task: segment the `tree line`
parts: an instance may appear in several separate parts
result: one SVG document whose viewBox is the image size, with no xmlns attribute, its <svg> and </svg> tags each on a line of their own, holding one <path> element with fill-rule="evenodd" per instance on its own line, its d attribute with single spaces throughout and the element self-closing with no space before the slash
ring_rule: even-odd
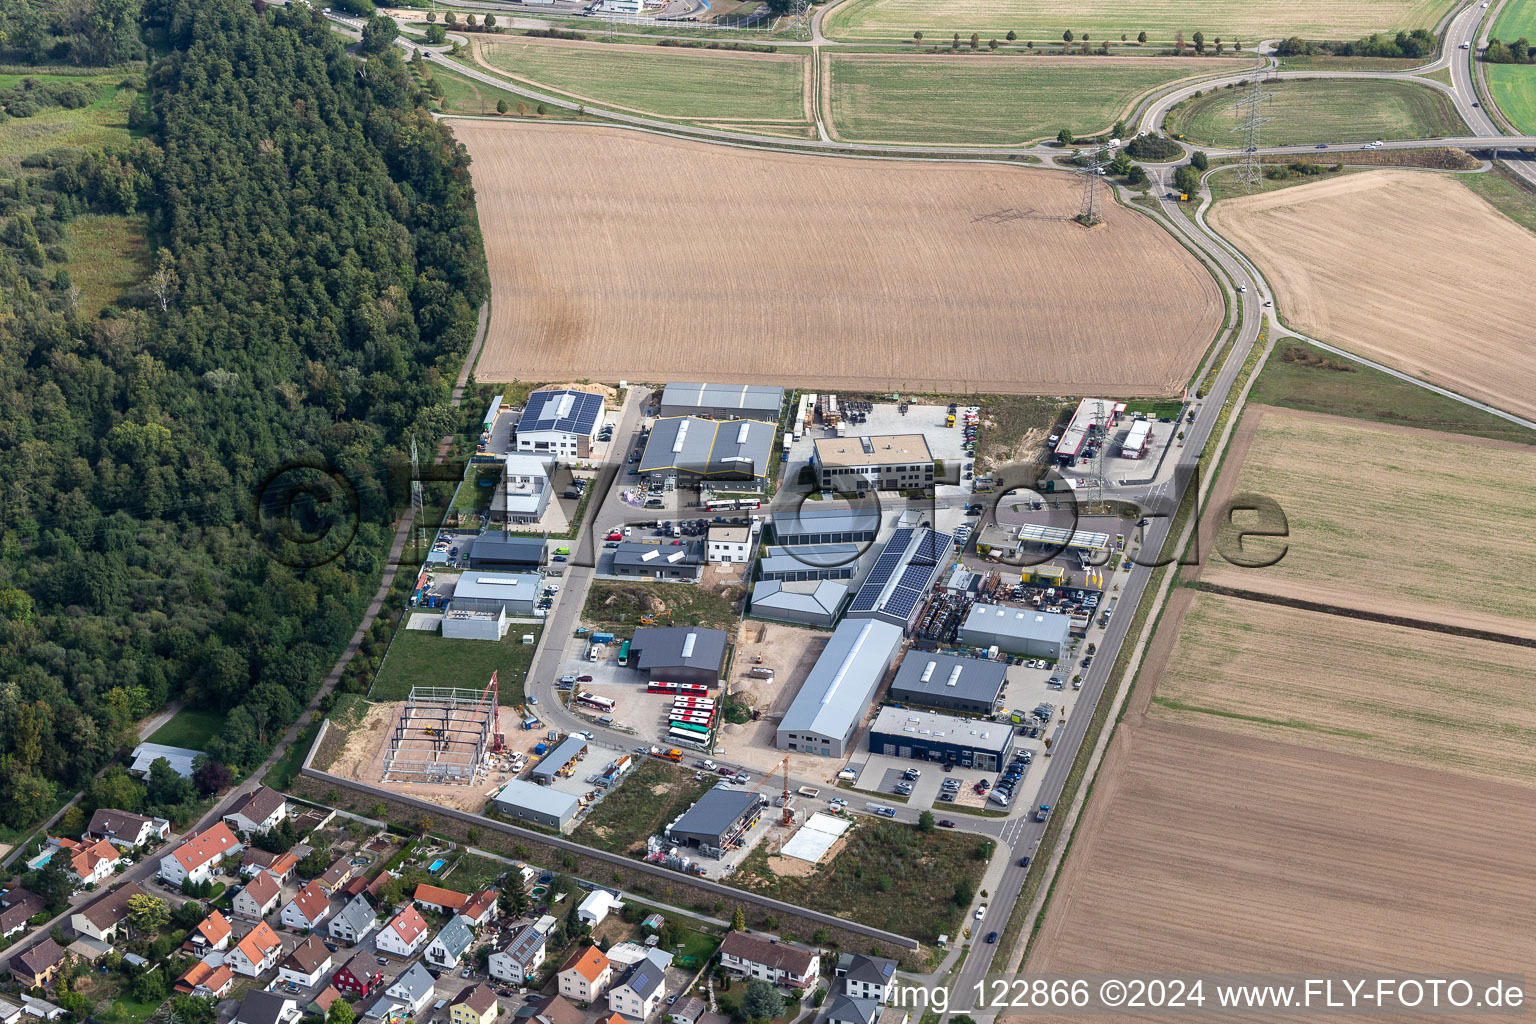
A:
<svg viewBox="0 0 1536 1024">
<path fill-rule="evenodd" d="M 1490 38 L 1484 53 L 1484 58 L 1488 63 L 1509 64 L 1529 64 L 1536 63 L 1536 55 L 1533 55 L 1528 39 L 1523 36 L 1510 43 L 1505 43 L 1496 38 Z"/>
<path fill-rule="evenodd" d="M 1399 31 L 1395 35 L 1373 34 L 1352 42 L 1311 41 L 1295 36 L 1280 40 L 1274 52 L 1279 56 L 1325 55 L 1347 57 L 1420 58 L 1432 55 L 1436 49 L 1436 36 L 1424 29 L 1415 29 L 1408 32 Z"/>
<path fill-rule="evenodd" d="M 32 155 L 25 171 L 0 185 L 0 518 L 0 825 L 29 826 L 136 742 L 135 724 L 173 698 L 227 713 L 225 730 L 208 745 L 211 760 L 241 771 L 255 767 L 304 707 L 354 629 L 384 564 L 392 501 L 378 468 L 415 435 L 429 440 L 459 427 L 449 390 L 488 288 L 465 151 L 432 118 L 397 53 L 386 45 L 357 63 L 320 15 L 303 5 L 257 10 L 246 0 L 148 0 L 129 21 L 143 21 L 147 101 L 135 119 L 145 135 L 126 145 Z M 327 564 L 304 569 L 272 559 L 253 496 L 273 469 L 298 458 L 332 466 L 356 483 L 361 521 L 352 543 Z M 156 248 L 146 280 L 96 316 L 84 315 L 65 257 L 76 219 L 87 212 L 144 218 Z M 75 38 L 45 0 L 27 0 L 7 12 L 8 26 L 41 22 L 48 54 Z M 120 17 L 119 0 L 81 0 L 87 24 Z M 145 795 L 146 806 L 181 806 L 179 789 Z"/>
</svg>

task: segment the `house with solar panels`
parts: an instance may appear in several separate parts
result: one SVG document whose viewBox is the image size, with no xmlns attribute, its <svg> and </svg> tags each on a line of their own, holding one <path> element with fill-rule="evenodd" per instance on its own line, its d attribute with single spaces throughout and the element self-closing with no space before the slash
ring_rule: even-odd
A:
<svg viewBox="0 0 1536 1024">
<path fill-rule="evenodd" d="M 833 633 L 787 710 L 776 732 L 776 746 L 781 749 L 841 758 L 849 751 L 853 735 L 869 709 L 904 640 L 902 627 L 872 618 L 845 618 Z"/>
<path fill-rule="evenodd" d="M 657 419 L 650 432 L 638 468 L 638 473 L 650 483 L 673 486 L 705 482 L 726 484 L 732 490 L 760 491 L 777 462 L 774 449 L 778 432 L 775 424 L 752 420 L 717 421 L 686 416 Z"/>
<path fill-rule="evenodd" d="M 544 454 L 574 458 L 587 458 L 591 456 L 591 444 L 604 423 L 604 399 L 602 395 L 573 389 L 554 389 L 534 392 L 530 394 L 514 433 L 514 450 L 521 453 Z"/>
<path fill-rule="evenodd" d="M 850 605 L 847 614 L 848 619 L 875 619 L 898 626 L 908 634 L 913 629 L 928 594 L 938 576 L 951 562 L 954 550 L 952 537 L 925 527 L 903 527 L 895 530 Z"/>
</svg>

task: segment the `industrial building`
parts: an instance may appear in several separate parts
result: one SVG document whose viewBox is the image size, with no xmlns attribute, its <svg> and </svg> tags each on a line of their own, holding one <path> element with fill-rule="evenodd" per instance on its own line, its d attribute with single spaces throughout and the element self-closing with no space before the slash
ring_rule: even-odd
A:
<svg viewBox="0 0 1536 1024">
<path fill-rule="evenodd" d="M 774 539 L 781 546 L 814 545 L 836 543 L 855 543 L 866 544 L 876 540 L 881 526 L 881 516 L 878 508 L 851 508 L 846 506 L 824 507 L 819 503 L 802 505 L 794 510 L 775 514 L 773 520 Z"/>
<path fill-rule="evenodd" d="M 978 553 L 1014 560 L 1025 560 L 1031 564 L 1050 559 L 1065 552 L 1097 553 L 1107 551 L 1109 544 L 1108 533 L 1035 524 L 1016 526 L 993 523 L 985 527 L 977 536 L 976 544 Z"/>
<path fill-rule="evenodd" d="M 653 483 L 677 485 L 704 481 L 739 484 L 745 490 L 760 490 L 775 463 L 776 425 L 754 420 L 717 421 L 685 416 L 655 420 L 638 467 L 638 473 Z"/>
<path fill-rule="evenodd" d="M 719 858 L 736 845 L 759 820 L 766 801 L 757 794 L 722 783 L 704 793 L 697 801 L 664 831 L 668 842 L 697 849 L 713 858 Z"/>
<path fill-rule="evenodd" d="M 453 609 L 465 611 L 502 612 L 511 617 L 531 616 L 539 597 L 542 576 L 532 573 L 509 573 L 479 572 L 471 570 L 461 574 L 455 586 L 450 605 Z"/>
<path fill-rule="evenodd" d="M 554 389 L 534 392 L 529 396 L 515 431 L 515 452 L 544 454 L 582 459 L 591 457 L 591 443 L 602 427 L 604 418 L 604 397 L 599 394 L 571 389 Z"/>
<path fill-rule="evenodd" d="M 489 531 L 475 538 L 469 549 L 469 564 L 471 568 L 508 571 L 535 571 L 546 563 L 546 542 L 540 537 L 515 536 L 502 531 Z"/>
<path fill-rule="evenodd" d="M 828 580 L 821 580 L 812 587 L 808 584 L 787 584 L 777 580 L 765 580 L 754 585 L 751 597 L 750 614 L 754 617 L 789 623 L 827 628 L 833 624 L 849 593 L 848 585 Z"/>
<path fill-rule="evenodd" d="M 635 668 L 648 674 L 650 680 L 700 684 L 713 688 L 719 683 L 728 635 L 721 630 L 695 626 L 678 627 L 637 628 L 632 635 L 630 657 Z"/>
<path fill-rule="evenodd" d="M 509 625 L 506 613 L 500 610 L 492 611 L 461 609 L 450 603 L 442 618 L 441 633 L 444 638 L 499 641 L 504 637 Z"/>
<path fill-rule="evenodd" d="M 888 692 L 888 699 L 895 702 L 915 704 L 931 708 L 990 715 L 996 710 L 1006 679 L 1006 664 L 996 661 L 913 650 L 905 657 Z"/>
<path fill-rule="evenodd" d="M 934 483 L 934 466 L 927 440 L 920 434 L 820 438 L 814 441 L 812 461 L 820 491 L 845 494 L 871 490 L 906 490 L 931 488 Z"/>
<path fill-rule="evenodd" d="M 784 398 L 784 388 L 765 385 L 732 385 L 708 383 L 672 383 L 665 385 L 658 412 L 661 417 L 695 416 L 722 420 L 747 419 L 778 423 Z"/>
<path fill-rule="evenodd" d="M 491 504 L 491 516 L 494 521 L 515 524 L 525 524 L 539 522 L 548 507 L 554 491 L 549 477 L 553 466 L 546 455 L 512 454 L 505 458 L 503 477 L 498 495 Z"/>
<path fill-rule="evenodd" d="M 1151 441 L 1151 433 L 1152 423 L 1151 419 L 1142 419 L 1134 422 L 1121 446 L 1121 456 L 1130 459 L 1140 459 L 1145 455 Z"/>
<path fill-rule="evenodd" d="M 908 633 L 913 628 L 929 591 L 940 572 L 948 566 L 953 554 L 953 540 L 950 535 L 938 533 L 926 527 L 901 527 L 894 531 L 856 595 L 847 613 L 849 618 L 871 618 L 897 625 Z"/>
<path fill-rule="evenodd" d="M 755 523 L 750 525 L 737 525 L 711 526 L 707 532 L 707 560 L 712 563 L 744 564 L 750 561 L 757 527 Z"/>
<path fill-rule="evenodd" d="M 777 748 L 836 757 L 844 757 L 853 734 L 869 707 L 904 640 L 901 627 L 871 619 L 845 619 L 836 629 L 799 690 L 776 731 Z"/>
<path fill-rule="evenodd" d="M 494 808 L 502 814 L 548 828 L 564 831 L 573 820 L 579 808 L 577 796 L 514 778 L 493 799 Z"/>
<path fill-rule="evenodd" d="M 995 646 L 1002 652 L 1033 658 L 1060 659 L 1067 643 L 1072 621 L 1068 615 L 977 603 L 970 610 L 958 633 L 959 643 L 982 650 Z"/>
<path fill-rule="evenodd" d="M 1125 404 L 1106 399 L 1086 398 L 1081 400 L 1066 428 L 1062 432 L 1053 451 L 1056 461 L 1063 466 L 1072 466 L 1086 449 L 1092 447 L 1092 442 L 1101 442 L 1107 440 L 1107 435 L 1112 432 L 1118 419 L 1125 411 Z"/>
<path fill-rule="evenodd" d="M 870 729 L 869 748 L 872 753 L 950 763 L 987 772 L 997 771 L 1006 763 L 1013 741 L 1013 727 L 1009 724 L 976 719 L 965 719 L 917 709 L 886 707 L 879 711 Z"/>
<path fill-rule="evenodd" d="M 577 762 L 584 758 L 588 747 L 587 741 L 583 736 L 573 734 L 565 737 L 530 770 L 530 778 L 536 783 L 549 786 L 557 777 L 568 776 L 572 773 Z"/>
<path fill-rule="evenodd" d="M 691 540 L 680 544 L 660 544 L 624 541 L 613 552 L 611 572 L 615 575 L 641 577 L 656 579 L 696 581 L 701 577 L 706 564 L 703 543 Z"/>
<path fill-rule="evenodd" d="M 787 547 L 771 546 L 759 563 L 759 577 L 764 580 L 791 581 L 839 580 L 851 579 L 857 571 L 860 556 L 865 548 L 855 544 L 828 544 L 824 545 Z"/>
</svg>

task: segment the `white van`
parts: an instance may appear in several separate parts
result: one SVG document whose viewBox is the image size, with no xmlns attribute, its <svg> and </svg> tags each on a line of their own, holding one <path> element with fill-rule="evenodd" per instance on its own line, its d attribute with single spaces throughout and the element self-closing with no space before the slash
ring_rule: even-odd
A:
<svg viewBox="0 0 1536 1024">
<path fill-rule="evenodd" d="M 989 793 L 989 799 L 1005 807 L 1009 806 L 1010 801 L 1007 795 L 998 791 L 997 789 L 992 789 Z"/>
</svg>

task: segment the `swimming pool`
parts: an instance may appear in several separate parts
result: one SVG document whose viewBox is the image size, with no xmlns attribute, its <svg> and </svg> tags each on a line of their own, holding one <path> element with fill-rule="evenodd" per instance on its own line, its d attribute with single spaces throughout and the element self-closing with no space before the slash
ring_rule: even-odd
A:
<svg viewBox="0 0 1536 1024">
<path fill-rule="evenodd" d="M 446 864 L 446 860 L 442 858 L 438 858 L 431 863 L 428 868 L 429 873 L 436 873 L 442 869 Z"/>
</svg>

